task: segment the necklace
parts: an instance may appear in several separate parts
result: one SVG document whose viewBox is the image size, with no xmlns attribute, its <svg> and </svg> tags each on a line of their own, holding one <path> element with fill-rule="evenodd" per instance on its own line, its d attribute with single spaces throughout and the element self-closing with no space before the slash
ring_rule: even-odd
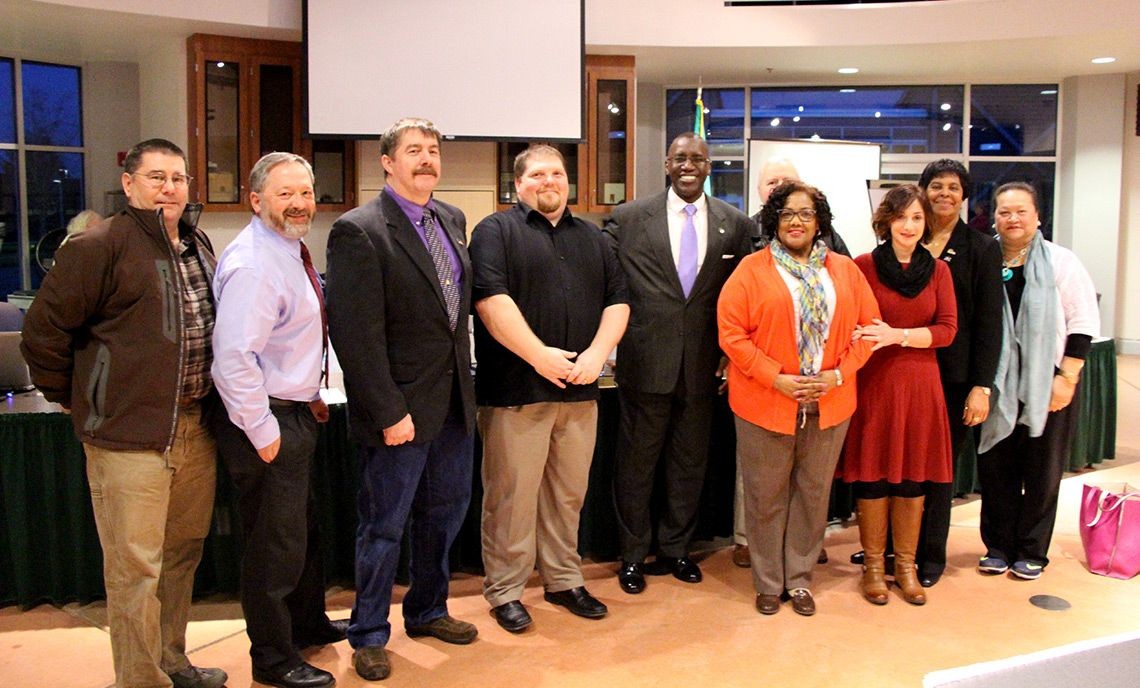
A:
<svg viewBox="0 0 1140 688">
<path fill-rule="evenodd" d="M 1020 266 L 1024 264 L 1024 260 L 1028 251 L 1028 245 L 1020 250 L 1012 258 L 1008 259 L 1003 258 L 1002 265 L 1002 277 L 1003 281 L 1008 282 L 1013 276 L 1012 268 Z"/>
</svg>

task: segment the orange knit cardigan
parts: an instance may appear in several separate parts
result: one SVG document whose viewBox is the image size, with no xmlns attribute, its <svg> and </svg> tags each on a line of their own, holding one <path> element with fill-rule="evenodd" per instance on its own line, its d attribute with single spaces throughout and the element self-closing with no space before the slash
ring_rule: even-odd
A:
<svg viewBox="0 0 1140 688">
<path fill-rule="evenodd" d="M 723 286 L 718 303 L 719 344 L 730 361 L 728 376 L 730 406 L 736 415 L 752 423 L 781 434 L 795 434 L 799 404 L 772 387 L 778 373 L 799 374 L 795 309 L 792 296 L 778 271 L 768 248 L 745 258 Z M 824 264 L 835 287 L 836 301 L 828 339 L 825 344 L 821 370 L 839 369 L 844 383 L 819 398 L 819 423 L 821 428 L 833 427 L 853 415 L 856 405 L 856 373 L 871 356 L 871 343 L 861 340 L 852 343 L 851 336 L 855 326 L 868 324 L 880 315 L 878 305 L 863 274 L 851 259 L 830 251 Z"/>
</svg>

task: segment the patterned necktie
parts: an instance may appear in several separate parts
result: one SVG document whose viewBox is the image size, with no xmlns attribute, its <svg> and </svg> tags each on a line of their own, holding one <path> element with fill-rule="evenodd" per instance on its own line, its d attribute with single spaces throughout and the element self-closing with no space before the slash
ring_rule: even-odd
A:
<svg viewBox="0 0 1140 688">
<path fill-rule="evenodd" d="M 698 245 L 697 232 L 693 218 L 698 209 L 692 204 L 687 204 L 684 208 L 685 218 L 680 237 L 679 256 L 677 269 L 684 296 L 688 298 L 696 278 L 698 270 Z"/>
<path fill-rule="evenodd" d="M 320 310 L 322 329 L 322 382 L 327 384 L 328 378 L 328 331 L 327 316 L 322 288 L 318 274 L 312 262 L 311 255 L 305 243 L 301 242 L 300 247 L 301 258 L 308 278 L 316 294 Z"/>
<path fill-rule="evenodd" d="M 439 236 L 433 214 L 430 210 L 425 210 L 422 223 L 429 252 L 432 259 L 443 294 L 451 329 L 455 331 L 457 324 L 460 299 L 458 285 L 454 278 L 452 265 L 442 241 Z"/>
</svg>

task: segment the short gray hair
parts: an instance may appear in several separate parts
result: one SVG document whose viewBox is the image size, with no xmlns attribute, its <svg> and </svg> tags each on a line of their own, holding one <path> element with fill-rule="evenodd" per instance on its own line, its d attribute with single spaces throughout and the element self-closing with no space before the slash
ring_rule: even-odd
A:
<svg viewBox="0 0 1140 688">
<path fill-rule="evenodd" d="M 315 184 L 315 175 L 309 162 L 301 156 L 290 152 L 271 152 L 260 158 L 251 169 L 249 180 L 250 190 L 255 193 L 261 193 L 264 188 L 267 178 L 272 169 L 279 165 L 289 163 L 296 163 L 302 165 L 308 173 L 311 182 Z"/>
<path fill-rule="evenodd" d="M 410 129 L 418 130 L 426 136 L 434 137 L 438 143 L 442 143 L 442 136 L 440 132 L 432 122 L 423 118 L 408 117 L 400 119 L 381 135 L 380 150 L 382 156 L 392 157 L 404 133 Z"/>
</svg>

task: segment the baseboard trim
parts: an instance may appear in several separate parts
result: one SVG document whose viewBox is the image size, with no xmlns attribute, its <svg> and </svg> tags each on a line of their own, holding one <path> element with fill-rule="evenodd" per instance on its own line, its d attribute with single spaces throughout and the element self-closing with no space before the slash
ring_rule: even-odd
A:
<svg viewBox="0 0 1140 688">
<path fill-rule="evenodd" d="M 1131 355 L 1140 355 L 1140 339 L 1132 339 L 1118 338 L 1116 346 L 1118 354 Z"/>
</svg>

